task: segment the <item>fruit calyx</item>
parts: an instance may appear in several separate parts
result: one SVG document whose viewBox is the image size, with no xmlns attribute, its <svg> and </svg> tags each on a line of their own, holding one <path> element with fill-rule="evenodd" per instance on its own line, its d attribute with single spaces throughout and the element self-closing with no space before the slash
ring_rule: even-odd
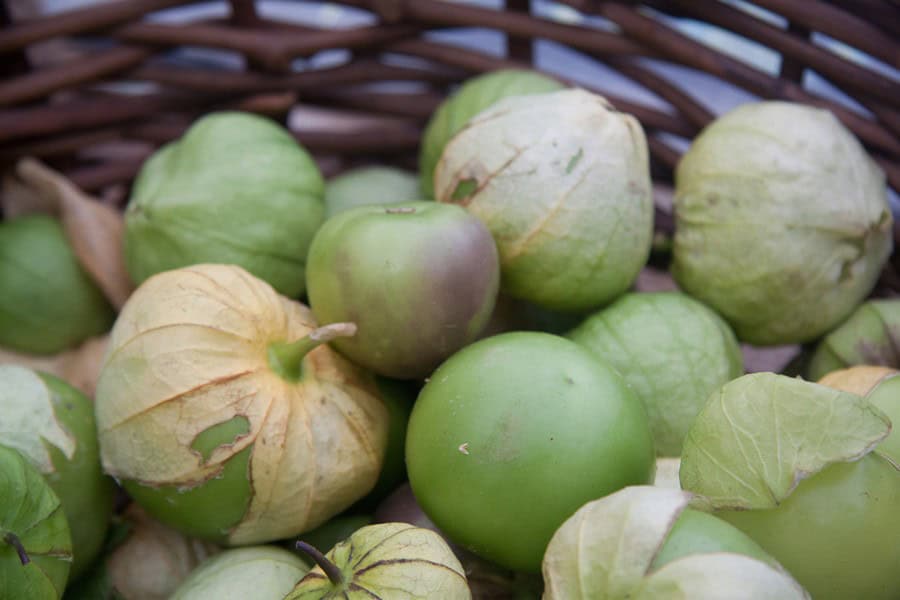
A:
<svg viewBox="0 0 900 600">
<path fill-rule="evenodd" d="M 23 566 L 27 565 L 31 561 L 21 541 L 18 536 L 11 532 L 0 530 L 2 533 L 2 537 L 3 541 L 13 547 L 17 553 L 20 561 Z"/>
<path fill-rule="evenodd" d="M 328 578 L 331 583 L 336 586 L 343 586 L 345 582 L 344 577 L 340 569 L 317 549 L 313 546 L 303 541 L 297 541 L 295 547 L 303 552 L 315 561 L 317 565 L 321 568 Z"/>
<path fill-rule="evenodd" d="M 301 367 L 303 358 L 311 351 L 321 345 L 339 337 L 351 337 L 355 335 L 357 330 L 356 324 L 348 322 L 341 322 L 322 326 L 312 331 L 304 337 L 292 342 L 274 342 L 268 346 L 268 361 L 271 368 L 283 378 L 292 381 L 298 381 L 302 375 Z"/>
</svg>

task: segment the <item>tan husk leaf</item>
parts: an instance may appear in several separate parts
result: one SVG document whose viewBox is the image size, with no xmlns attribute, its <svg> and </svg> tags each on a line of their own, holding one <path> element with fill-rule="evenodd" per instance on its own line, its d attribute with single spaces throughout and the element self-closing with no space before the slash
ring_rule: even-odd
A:
<svg viewBox="0 0 900 600">
<path fill-rule="evenodd" d="M 215 545 L 190 538 L 150 518 L 138 505 L 133 503 L 125 510 L 124 519 L 132 526 L 127 539 L 113 550 L 106 559 L 106 567 L 111 585 L 122 598 L 129 600 L 166 600 L 191 571 L 207 558 L 220 550 Z"/>
<path fill-rule="evenodd" d="M 17 352 L 0 347 L 0 363 L 7 363 L 14 364 L 55 375 L 81 391 L 89 397 L 93 398 L 110 335 L 103 335 L 88 339 L 78 346 L 51 356 L 30 354 Z"/>
<path fill-rule="evenodd" d="M 225 461 L 252 445 L 249 469 L 252 492 L 247 512 L 227 537 L 230 544 L 247 544 L 289 537 L 319 525 L 364 495 L 374 484 L 382 464 L 387 439 L 388 413 L 376 390 L 373 378 L 326 346 L 317 347 L 303 358 L 303 377 L 295 382 L 284 379 L 271 369 L 267 357 L 270 343 L 300 340 L 317 327 L 306 306 L 278 295 L 272 287 L 235 265 L 198 265 L 157 274 L 145 282 L 125 305 L 113 329 L 109 350 L 98 385 L 96 409 L 102 461 L 106 471 L 116 477 L 151 485 L 193 486 L 218 475 Z M 191 445 L 203 431 L 239 416 L 248 420 L 247 432 L 215 448 L 206 458 Z"/>
<path fill-rule="evenodd" d="M 125 266 L 123 249 L 124 221 L 120 212 L 93 199 L 83 192 L 65 177 L 32 158 L 24 158 L 16 165 L 16 172 L 23 186 L 34 193 L 25 192 L 14 185 L 12 189 L 19 190 L 11 195 L 15 206 L 13 213 L 46 212 L 59 216 L 68 239 L 79 262 L 101 289 L 111 304 L 118 309 L 125 303 L 133 288 Z"/>
<path fill-rule="evenodd" d="M 896 374 L 900 371 L 889 367 L 868 365 L 858 365 L 850 368 L 833 371 L 827 374 L 818 381 L 819 384 L 863 396 L 872 391 L 883 379 Z"/>
</svg>

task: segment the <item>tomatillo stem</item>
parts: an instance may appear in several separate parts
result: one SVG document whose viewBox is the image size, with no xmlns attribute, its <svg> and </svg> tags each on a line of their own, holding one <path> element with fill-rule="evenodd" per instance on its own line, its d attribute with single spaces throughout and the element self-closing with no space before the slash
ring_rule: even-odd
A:
<svg viewBox="0 0 900 600">
<path fill-rule="evenodd" d="M 16 535 L 11 532 L 6 532 L 3 537 L 4 541 L 15 549 L 18 555 L 20 561 L 23 566 L 29 564 L 30 559 L 20 539 Z"/>
<path fill-rule="evenodd" d="M 342 573 L 338 567 L 317 549 L 311 545 L 303 541 L 296 541 L 295 547 L 312 558 L 316 563 L 321 568 L 333 585 L 339 586 L 344 583 L 344 578 Z"/>
<path fill-rule="evenodd" d="M 342 322 L 322 326 L 312 331 L 306 336 L 293 342 L 276 342 L 269 345 L 268 350 L 268 361 L 273 370 L 286 379 L 294 381 L 299 380 L 301 375 L 301 366 L 303 358 L 312 350 L 321 345 L 339 337 L 351 337 L 357 333 L 356 323 Z"/>
</svg>

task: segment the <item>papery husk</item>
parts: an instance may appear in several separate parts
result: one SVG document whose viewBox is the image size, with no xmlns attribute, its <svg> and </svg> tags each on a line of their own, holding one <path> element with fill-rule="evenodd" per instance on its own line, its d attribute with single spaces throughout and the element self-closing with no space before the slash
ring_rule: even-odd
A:
<svg viewBox="0 0 900 600">
<path fill-rule="evenodd" d="M 868 402 L 883 412 L 891 421 L 891 431 L 887 437 L 879 443 L 875 451 L 892 462 L 900 468 L 900 371 L 888 367 L 868 365 L 858 365 L 845 369 L 841 369 L 827 374 L 818 382 L 822 385 L 864 396 Z"/>
<path fill-rule="evenodd" d="M 251 544 L 286 538 L 318 526 L 369 491 L 379 475 L 387 442 L 388 412 L 377 393 L 372 376 L 323 345 L 304 356 L 301 380 L 294 382 L 282 378 L 270 366 L 267 354 L 271 343 L 298 341 L 317 327 L 310 311 L 303 305 L 278 295 L 272 287 L 239 267 L 228 265 L 198 265 L 157 274 L 146 281 L 129 300 L 115 325 L 97 391 L 97 421 L 104 469 L 115 477 L 148 486 L 177 486 L 189 489 L 217 477 L 228 460 L 252 445 L 248 469 L 251 496 L 244 516 L 224 533 L 228 544 Z M 238 417 L 247 420 L 247 432 L 215 448 L 206 458 L 191 445 L 207 429 Z"/>
<path fill-rule="evenodd" d="M 68 239 L 78 260 L 113 306 L 120 309 L 134 288 L 125 268 L 123 249 L 124 221 L 121 212 L 112 207 L 103 204 L 86 194 L 61 174 L 49 168 L 34 158 L 26 157 L 17 162 L 15 173 L 18 178 L 8 178 L 4 183 L 2 199 L 4 214 L 10 217 L 36 213 L 50 214 L 60 219 Z"/>
<path fill-rule="evenodd" d="M 690 493 L 672 489 L 648 486 L 633 486 L 584 505 L 556 531 L 546 551 L 542 570 L 545 583 L 544 600 L 675 600 L 718 600 L 725 597 L 738 599 L 809 600 L 804 590 L 785 573 L 775 566 L 744 555 L 728 553 L 702 553 L 689 555 L 654 568 L 654 561 L 679 516 L 690 504 L 692 497 Z M 734 590 L 745 590 L 739 595 L 721 595 L 726 588 L 732 594 Z"/>
<path fill-rule="evenodd" d="M 859 365 L 852 367 L 830 372 L 821 378 L 817 383 L 833 388 L 863 396 L 867 394 L 878 385 L 881 381 L 889 376 L 900 373 L 897 369 L 881 366 Z"/>
<path fill-rule="evenodd" d="M 111 551 L 105 560 L 108 579 L 111 586 L 124 600 L 167 600 L 184 579 L 204 560 L 219 552 L 219 548 L 212 544 L 188 537 L 152 519 L 134 502 L 128 508 L 123 516 L 130 529 L 125 540 Z"/>
<path fill-rule="evenodd" d="M 505 98 L 472 118 L 446 145 L 433 175 L 436 201 L 459 204 L 486 223 L 497 244 L 502 274 L 501 292 L 561 312 L 582 313 L 606 304 L 630 288 L 648 258 L 652 242 L 654 214 L 646 135 L 635 117 L 615 111 L 604 97 L 574 89 L 537 95 Z"/>
<path fill-rule="evenodd" d="M 309 570 L 309 564 L 288 550 L 276 546 L 261 545 L 226 550 L 201 564 L 177 589 L 168 600 L 234 599 L 281 600 Z"/>
<path fill-rule="evenodd" d="M 346 540 L 336 545 L 326 556 L 343 573 L 344 585 L 337 585 L 329 580 L 321 566 L 317 566 L 307 574 L 284 600 L 318 600 L 322 598 L 380 598 L 386 600 L 393 598 L 420 599 L 469 600 L 471 595 L 462 566 L 445 541 L 435 532 L 405 523 L 382 523 L 361 528 Z"/>
<path fill-rule="evenodd" d="M 711 396 L 686 437 L 679 476 L 683 488 L 705 496 L 715 509 L 768 509 L 776 507 L 789 496 L 801 481 L 816 474 L 832 463 L 856 461 L 873 450 L 890 432 L 890 421 L 883 413 L 859 396 L 801 380 L 771 373 L 756 373 L 742 376 L 726 384 Z"/>
</svg>

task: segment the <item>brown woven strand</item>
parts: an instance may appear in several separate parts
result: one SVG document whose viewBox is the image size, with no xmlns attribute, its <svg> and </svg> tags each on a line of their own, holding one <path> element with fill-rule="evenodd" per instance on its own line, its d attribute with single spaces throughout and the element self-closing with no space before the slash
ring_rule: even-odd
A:
<svg viewBox="0 0 900 600">
<path fill-rule="evenodd" d="M 900 52 L 890 15 L 898 16 L 897 6 L 888 1 L 758 0 L 755 4 L 787 19 L 791 25 L 785 31 L 722 3 L 651 0 L 647 2 L 564 1 L 575 8 L 604 17 L 621 28 L 619 33 L 546 20 L 530 15 L 528 0 L 506 0 L 506 11 L 428 0 L 346 0 L 340 3 L 369 10 L 383 19 L 380 25 L 346 30 L 326 30 L 269 21 L 258 14 L 254 0 L 228 0 L 230 19 L 175 25 L 142 21 L 148 12 L 192 2 L 184 0 L 121 0 L 59 15 L 34 19 L 0 30 L 0 155 L 6 164 L 28 153 L 50 159 L 90 190 L 131 180 L 141 161 L 133 157 L 101 160 L 87 151 L 93 146 L 136 142 L 150 149 L 179 135 L 193 118 L 209 110 L 238 107 L 284 118 L 300 99 L 305 106 L 322 106 L 337 114 L 368 115 L 358 130 L 332 131 L 304 121 L 296 136 L 330 165 L 343 156 L 348 165 L 361 157 L 381 157 L 412 165 L 424 121 L 452 84 L 472 74 L 498 68 L 527 66 L 533 59 L 534 39 L 558 41 L 612 68 L 668 103 L 670 110 L 654 109 L 608 93 L 602 80 L 584 86 L 608 96 L 617 109 L 635 114 L 647 129 L 655 176 L 667 180 L 680 155 L 659 133 L 691 138 L 714 117 L 700 98 L 647 68 L 641 61 L 649 59 L 695 68 L 764 98 L 777 98 L 813 104 L 832 110 L 869 148 L 897 190 L 900 186 L 900 98 L 898 82 L 812 43 L 811 34 L 821 32 L 896 67 Z M 700 44 L 651 16 L 653 10 L 699 19 L 770 47 L 782 55 L 782 72 L 778 78 Z M 498 57 L 422 39 L 421 32 L 450 27 L 487 27 L 507 35 L 507 57 Z M 85 51 L 65 61 L 31 67 L 21 54 L 42 41 L 89 34 L 114 43 L 104 51 Z M 172 64 L 162 54 L 183 44 L 236 52 L 246 59 L 242 70 L 206 69 Z M 813 69 L 870 111 L 872 119 L 802 88 L 803 72 Z M 333 47 L 354 50 L 351 62 L 337 67 L 292 73 L 292 61 Z M 91 88 L 94 84 L 126 80 L 154 83 L 159 90 L 136 96 Z M 366 85 L 384 81 L 418 82 L 422 87 L 406 94 L 371 90 Z M 403 55 L 423 61 L 416 66 L 397 66 L 390 57 Z"/>
</svg>

